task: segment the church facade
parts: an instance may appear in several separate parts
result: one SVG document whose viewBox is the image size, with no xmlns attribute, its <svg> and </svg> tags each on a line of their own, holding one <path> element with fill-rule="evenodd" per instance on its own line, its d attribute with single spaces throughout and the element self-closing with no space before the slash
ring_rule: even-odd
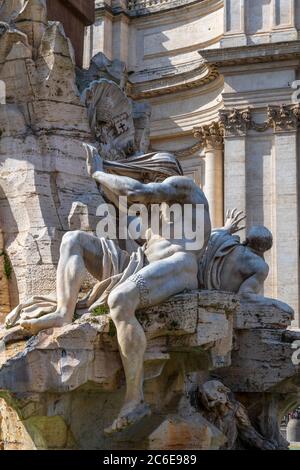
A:
<svg viewBox="0 0 300 470">
<path fill-rule="evenodd" d="M 225 210 L 236 207 L 247 212 L 247 226 L 263 224 L 273 231 L 274 247 L 266 256 L 271 270 L 265 286 L 265 295 L 282 299 L 293 306 L 296 313 L 295 326 L 299 326 L 299 178 L 298 172 L 300 111 L 298 96 L 300 13 L 300 3 L 294 0 L 104 0 L 96 1 L 96 23 L 88 29 L 85 40 L 84 65 L 87 67 L 92 56 L 102 51 L 109 60 L 119 59 L 127 65 L 129 95 L 136 100 L 147 100 L 152 105 L 151 136 L 151 149 L 173 151 L 180 160 L 186 175 L 191 176 L 204 190 L 209 200 L 213 226 L 222 226 Z"/>
</svg>

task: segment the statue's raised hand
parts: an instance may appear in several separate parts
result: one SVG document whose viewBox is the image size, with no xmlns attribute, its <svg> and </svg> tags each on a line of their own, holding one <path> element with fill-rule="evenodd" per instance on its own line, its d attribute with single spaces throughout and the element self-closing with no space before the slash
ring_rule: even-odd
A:
<svg viewBox="0 0 300 470">
<path fill-rule="evenodd" d="M 226 216 L 226 221 L 224 227 L 225 230 L 232 234 L 244 229 L 245 227 L 246 226 L 242 226 L 240 227 L 239 225 L 242 221 L 246 219 L 246 216 L 242 210 L 238 212 L 236 208 L 232 210 L 228 210 Z"/>
<path fill-rule="evenodd" d="M 86 150 L 87 158 L 87 171 L 88 173 L 92 178 L 95 173 L 100 171 L 101 173 L 103 170 L 103 161 L 98 152 L 96 148 L 92 145 L 88 144 L 84 144 Z"/>
</svg>

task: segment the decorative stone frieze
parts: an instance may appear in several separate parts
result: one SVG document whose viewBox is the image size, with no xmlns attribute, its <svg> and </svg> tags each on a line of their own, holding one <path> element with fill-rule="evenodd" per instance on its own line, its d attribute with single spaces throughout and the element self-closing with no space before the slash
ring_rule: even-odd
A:
<svg viewBox="0 0 300 470">
<path fill-rule="evenodd" d="M 203 144 L 201 141 L 189 147 L 175 151 L 172 151 L 173 154 L 178 158 L 182 158 L 191 156 L 195 154 L 203 149 Z"/>
<path fill-rule="evenodd" d="M 243 135 L 247 133 L 247 131 L 251 126 L 251 112 L 249 108 L 242 110 L 235 108 L 231 110 L 221 110 L 219 113 L 221 123 L 224 129 L 225 135 Z"/>
<path fill-rule="evenodd" d="M 142 83 L 133 83 L 129 82 L 127 91 L 130 97 L 135 100 L 142 99 L 147 99 L 179 92 L 203 86 L 215 81 L 220 77 L 219 72 L 216 67 L 210 65 L 201 60 L 196 66 L 193 64 L 186 64 L 175 67 L 174 66 L 170 67 L 169 73 L 164 72 L 163 77 L 158 73 L 147 71 L 143 74 L 139 72 L 139 76 L 143 78 Z"/>
<path fill-rule="evenodd" d="M 129 14 L 135 14 L 139 15 L 146 14 L 150 12 L 155 12 L 169 9 L 176 8 L 190 4 L 195 2 L 195 0 L 127 0 L 127 7 Z"/>
<path fill-rule="evenodd" d="M 285 105 L 276 107 L 274 106 L 268 108 L 268 122 L 271 128 L 272 126 L 275 131 L 289 131 L 287 130 L 296 131 L 300 124 L 300 104 L 296 105 Z"/>
<path fill-rule="evenodd" d="M 300 124 L 300 104 L 292 105 L 269 106 L 267 110 L 267 118 L 264 122 L 258 123 L 252 118 L 252 110 L 249 108 L 244 109 L 220 110 L 220 120 L 226 136 L 237 135 L 245 135 L 249 129 L 258 132 L 264 132 L 271 128 L 275 132 L 279 132 L 296 131 Z"/>
<path fill-rule="evenodd" d="M 171 152 L 177 157 L 180 158 L 191 156 L 202 150 L 204 148 L 219 149 L 223 149 L 224 131 L 223 127 L 219 121 L 213 121 L 212 123 L 194 128 L 194 136 L 198 141 L 197 143 L 189 147 Z"/>
</svg>

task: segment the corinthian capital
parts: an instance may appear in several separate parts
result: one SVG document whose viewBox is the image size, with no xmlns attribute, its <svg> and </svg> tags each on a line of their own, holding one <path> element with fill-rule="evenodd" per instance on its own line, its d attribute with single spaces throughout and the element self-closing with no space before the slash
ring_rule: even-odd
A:
<svg viewBox="0 0 300 470">
<path fill-rule="evenodd" d="M 270 127 L 273 127 L 274 131 L 295 131 L 299 127 L 300 121 L 300 104 L 294 105 L 270 106 L 268 109 L 268 120 Z"/>
<path fill-rule="evenodd" d="M 267 119 L 263 122 L 257 122 L 253 119 L 250 108 L 242 110 L 236 108 L 229 110 L 220 110 L 220 120 L 221 124 L 224 128 L 224 136 L 245 135 L 249 129 L 258 132 L 264 132 L 272 128 L 274 132 L 286 131 L 296 131 L 300 124 L 300 104 L 293 105 L 269 106 L 267 112 Z"/>
<path fill-rule="evenodd" d="M 223 148 L 223 143 L 224 131 L 222 127 L 219 122 L 215 121 L 209 124 L 194 128 L 194 136 L 199 140 L 203 147 L 208 148 Z"/>
</svg>

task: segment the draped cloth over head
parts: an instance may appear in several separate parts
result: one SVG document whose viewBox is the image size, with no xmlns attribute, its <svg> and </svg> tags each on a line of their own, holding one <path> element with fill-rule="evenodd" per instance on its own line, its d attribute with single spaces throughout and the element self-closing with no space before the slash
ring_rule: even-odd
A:
<svg viewBox="0 0 300 470">
<path fill-rule="evenodd" d="M 144 181 L 153 181 L 177 175 L 182 177 L 183 171 L 179 162 L 171 153 L 154 152 L 139 156 L 136 156 L 123 160 L 115 162 L 107 161 L 104 162 L 104 169 L 109 173 L 113 173 L 121 176 L 125 176 Z"/>
<path fill-rule="evenodd" d="M 226 256 L 234 250 L 240 243 L 240 237 L 231 235 L 227 230 L 222 229 L 218 229 L 212 231 L 208 245 L 204 254 L 199 264 L 198 276 L 200 288 L 211 290 L 221 290 L 221 276 Z"/>
</svg>

